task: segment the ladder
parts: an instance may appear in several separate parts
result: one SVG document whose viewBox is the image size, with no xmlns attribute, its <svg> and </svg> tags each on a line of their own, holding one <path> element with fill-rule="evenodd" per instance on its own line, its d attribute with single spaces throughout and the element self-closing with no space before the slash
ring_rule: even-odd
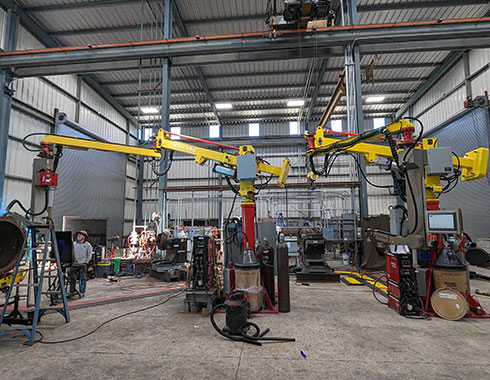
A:
<svg viewBox="0 0 490 380">
<path fill-rule="evenodd" d="M 26 226 L 27 232 L 13 273 L 11 282 L 7 292 L 0 317 L 0 330 L 3 323 L 8 326 L 17 325 L 31 326 L 21 329 L 28 340 L 30 346 L 35 342 L 36 329 L 42 315 L 48 310 L 54 310 L 60 313 L 64 318 L 67 324 L 70 320 L 64 278 L 54 226 L 51 222 L 47 224 L 31 224 Z M 55 294 L 61 296 L 61 306 L 57 306 L 46 308 L 41 308 L 41 298 L 42 294 L 51 296 Z M 30 264 L 29 269 L 32 273 L 27 284 L 14 282 L 21 268 L 21 264 L 25 261 Z M 26 298 L 26 304 L 28 307 L 29 295 L 32 289 L 34 301 L 34 309 L 29 309 L 26 318 L 19 309 L 19 302 L 21 298 Z M 45 240 L 44 247 L 41 258 L 38 258 L 36 237 L 38 233 L 43 230 L 45 231 Z M 57 278 L 58 286 L 56 290 L 52 290 L 51 285 L 47 291 L 43 291 L 43 283 L 45 278 Z M 27 286 L 27 295 L 20 294 L 19 288 Z M 7 333 L 8 329 L 0 331 L 0 337 Z M 56 268 L 51 270 L 51 264 L 55 264 Z M 8 310 L 9 305 L 13 305 L 13 309 Z M 46 264 L 49 264 L 50 269 L 46 270 Z M 51 252 L 48 248 L 51 243 Z M 15 295 L 12 294 L 15 288 Z M 50 274 L 55 271 L 54 275 Z"/>
</svg>

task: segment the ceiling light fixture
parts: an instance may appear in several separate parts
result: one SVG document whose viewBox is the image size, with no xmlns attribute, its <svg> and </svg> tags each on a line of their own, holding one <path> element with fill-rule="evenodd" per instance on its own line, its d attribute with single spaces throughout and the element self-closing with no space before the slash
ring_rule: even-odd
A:
<svg viewBox="0 0 490 380">
<path fill-rule="evenodd" d="M 155 114 L 159 112 L 159 109 L 155 107 L 141 107 L 141 112 L 145 114 Z"/>
<path fill-rule="evenodd" d="M 370 96 L 366 98 L 366 102 L 369 103 L 373 103 L 382 102 L 385 98 L 385 96 Z"/>
<path fill-rule="evenodd" d="M 225 110 L 234 108 L 232 107 L 234 106 L 230 103 L 216 103 L 215 105 L 216 109 L 221 110 Z"/>
<path fill-rule="evenodd" d="M 305 101 L 303 100 L 290 100 L 287 102 L 287 106 L 290 107 L 300 107 L 304 105 Z"/>
</svg>

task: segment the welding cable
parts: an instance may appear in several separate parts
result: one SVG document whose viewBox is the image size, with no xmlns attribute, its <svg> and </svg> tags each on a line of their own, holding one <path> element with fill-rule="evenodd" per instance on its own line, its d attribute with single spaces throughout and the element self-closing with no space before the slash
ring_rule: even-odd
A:
<svg viewBox="0 0 490 380">
<path fill-rule="evenodd" d="M 233 199 L 232 205 L 231 207 L 225 223 L 225 229 L 230 223 L 230 221 L 231 215 L 233 211 L 235 205 L 236 199 L 238 195 L 236 192 L 235 195 Z"/>
<path fill-rule="evenodd" d="M 366 182 L 372 186 L 377 188 L 381 188 L 390 189 L 394 187 L 394 185 L 380 185 L 372 183 L 368 178 L 366 174 L 362 169 L 360 164 L 357 158 L 354 154 L 350 153 L 346 153 L 353 158 L 362 176 L 366 181 Z"/>
<path fill-rule="evenodd" d="M 22 140 L 22 145 L 27 151 L 39 153 L 39 148 L 35 149 L 30 149 L 32 148 L 27 147 L 26 142 L 27 144 L 27 139 L 32 136 L 36 136 L 40 135 L 45 136 L 52 135 L 49 133 L 35 132 L 37 133 L 32 133 L 25 136 L 24 137 Z M 37 144 L 31 143 L 29 143 L 35 145 Z"/>
<path fill-rule="evenodd" d="M 6 207 L 6 211 L 10 211 L 10 210 L 16 203 L 27 215 L 34 216 L 39 216 L 46 212 L 46 211 L 48 207 L 48 191 L 47 187 L 44 191 L 45 191 L 45 204 L 42 210 L 41 211 L 36 213 L 32 212 L 24 207 L 22 203 L 17 199 L 12 200 Z"/>
<path fill-rule="evenodd" d="M 386 126 L 384 126 L 379 128 L 363 132 L 364 133 L 359 134 L 352 138 L 341 140 L 323 148 L 318 148 L 308 152 L 306 159 L 306 163 L 307 169 L 311 171 L 316 175 L 320 176 L 326 174 L 326 164 L 321 170 L 317 170 L 314 164 L 313 157 L 317 156 L 321 154 L 327 154 L 334 151 L 342 151 L 352 147 L 361 142 L 376 137 L 380 134 L 384 134 L 388 131 Z M 393 140 L 389 143 L 393 144 Z"/>
<path fill-rule="evenodd" d="M 373 285 L 372 292 L 375 299 L 380 303 L 384 305 L 388 305 L 388 303 L 386 302 L 381 301 L 376 295 L 376 289 L 377 291 L 376 285 L 382 277 L 387 278 L 387 276 L 385 275 L 380 275 L 375 281 Z"/>
<path fill-rule="evenodd" d="M 89 332 L 80 336 L 58 341 L 52 341 L 44 342 L 42 336 L 39 340 L 35 340 L 34 343 L 49 344 L 59 344 L 66 343 L 82 339 L 91 335 L 98 331 L 102 327 L 111 322 L 127 316 L 142 312 L 148 310 L 149 310 L 162 305 L 166 303 L 172 299 L 178 297 L 184 293 L 185 289 L 181 289 L 181 290 L 174 294 L 168 297 L 163 301 L 159 303 L 125 313 L 112 318 L 100 324 L 96 328 Z"/>
<path fill-rule="evenodd" d="M 239 195 L 239 190 L 235 189 L 231 182 L 230 178 L 228 176 L 224 176 L 225 180 L 227 183 L 230 189 L 235 195 Z"/>
<path fill-rule="evenodd" d="M 249 239 L 247 235 L 244 231 L 238 230 L 230 235 L 226 238 L 226 242 L 229 242 L 234 237 L 238 235 L 238 234 L 242 234 L 242 236 L 244 236 L 247 242 L 247 244 L 250 248 L 250 243 Z"/>
<path fill-rule="evenodd" d="M 271 181 L 273 177 L 273 175 L 271 172 L 270 176 L 268 176 L 265 182 L 265 183 L 262 184 L 262 181 L 261 183 L 256 194 L 258 194 L 260 191 L 261 190 L 267 187 L 267 186 Z M 265 164 L 270 165 L 271 165 L 269 162 L 261 157 L 258 157 L 257 160 Z M 260 176 L 261 180 L 264 176 Z"/>
<path fill-rule="evenodd" d="M 53 168 L 53 172 L 56 172 L 59 162 L 59 160 L 63 155 L 63 148 L 61 145 L 57 145 L 56 148 L 56 152 L 54 155 Z"/>
<path fill-rule="evenodd" d="M 455 153 L 451 152 L 456 158 L 458 163 L 458 167 L 454 170 L 454 174 L 449 177 L 445 176 L 440 178 L 448 182 L 447 183 L 446 185 L 442 190 L 440 194 L 439 194 L 437 198 L 439 198 L 441 194 L 449 193 L 451 191 L 458 185 L 459 181 L 459 177 L 460 177 L 462 173 L 461 169 L 461 165 L 459 156 Z"/>
<path fill-rule="evenodd" d="M 152 159 L 151 164 L 152 170 L 155 175 L 159 177 L 162 176 L 166 175 L 172 166 L 174 150 L 169 152 L 169 154 L 167 150 L 165 153 L 164 160 L 167 159 L 167 163 L 165 168 L 160 173 L 158 170 L 158 166 L 161 165 L 156 163 L 156 159 Z"/>
<path fill-rule="evenodd" d="M 418 122 L 420 126 L 420 131 L 415 141 L 408 149 L 405 153 L 403 157 L 403 161 L 406 161 L 406 159 L 408 155 L 418 144 L 424 132 L 424 126 L 420 119 L 413 117 L 405 117 L 405 119 L 410 120 L 414 120 Z"/>
</svg>

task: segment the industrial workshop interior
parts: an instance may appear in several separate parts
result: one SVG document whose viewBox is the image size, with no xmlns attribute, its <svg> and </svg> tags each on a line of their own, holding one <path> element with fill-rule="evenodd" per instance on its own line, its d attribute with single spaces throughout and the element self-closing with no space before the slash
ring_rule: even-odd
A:
<svg viewBox="0 0 490 380">
<path fill-rule="evenodd" d="M 0 0 L 0 379 L 490 379 L 490 169 L 490 0 Z"/>
</svg>

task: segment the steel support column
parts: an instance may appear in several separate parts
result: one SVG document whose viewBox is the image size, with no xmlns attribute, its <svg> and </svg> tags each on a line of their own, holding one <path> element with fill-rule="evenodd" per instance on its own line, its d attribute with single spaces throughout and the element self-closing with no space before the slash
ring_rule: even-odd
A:
<svg viewBox="0 0 490 380">
<path fill-rule="evenodd" d="M 80 123 L 80 117 L 81 105 L 82 101 L 81 100 L 82 80 L 82 76 L 78 75 L 77 76 L 77 80 L 76 95 L 76 99 L 75 118 L 75 122 Z"/>
<path fill-rule="evenodd" d="M 362 133 L 364 130 L 364 119 L 362 105 L 361 71 L 360 60 L 360 48 L 355 42 L 351 45 L 346 46 L 346 73 L 347 111 L 347 115 L 348 127 L 351 132 Z M 358 175 L 360 183 L 359 194 L 359 204 L 361 217 L 367 217 L 369 214 L 368 205 L 367 184 L 364 176 Z M 357 12 L 357 7 L 356 0 L 347 0 L 348 19 L 349 25 L 355 25 L 358 23 Z M 359 159 L 360 165 L 359 170 L 366 172 L 366 165 L 364 159 Z"/>
<path fill-rule="evenodd" d="M 163 58 L 162 75 L 162 96 L 161 119 L 160 128 L 169 130 L 170 114 L 171 61 L 172 60 L 168 57 Z M 158 187 L 158 210 L 162 216 L 160 226 L 160 232 L 168 226 L 167 198 L 164 189 L 167 185 L 167 175 L 159 176 Z M 172 0 L 165 0 L 164 7 L 164 39 L 168 39 L 172 38 L 172 9 L 174 5 Z M 160 167 L 163 168 L 167 167 L 168 159 L 168 152 L 161 158 Z"/>
<path fill-rule="evenodd" d="M 469 51 L 465 51 L 463 55 L 464 71 L 465 81 L 465 85 L 466 97 L 472 97 L 472 93 L 471 78 L 470 80 L 471 75 L 470 62 L 469 55 Z"/>
<path fill-rule="evenodd" d="M 7 148 L 8 142 L 9 129 L 11 109 L 13 90 L 12 91 L 13 75 L 9 69 L 0 70 L 0 208 L 3 207 L 4 199 L 3 201 L 4 186 L 6 171 Z M 16 4 L 13 8 L 9 8 L 7 12 L 4 33 L 4 50 L 7 51 L 15 50 L 16 46 L 19 27 L 19 17 L 16 13 Z"/>
</svg>

